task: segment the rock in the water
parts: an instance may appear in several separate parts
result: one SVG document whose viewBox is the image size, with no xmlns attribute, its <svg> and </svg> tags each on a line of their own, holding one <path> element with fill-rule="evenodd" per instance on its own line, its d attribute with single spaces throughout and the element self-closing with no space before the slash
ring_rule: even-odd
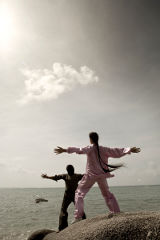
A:
<svg viewBox="0 0 160 240">
<path fill-rule="evenodd" d="M 150 240 L 148 239 L 155 240 L 160 240 L 160 212 L 135 212 L 131 213 L 124 213 L 114 214 L 112 217 L 108 215 L 102 215 L 89 219 L 84 220 L 76 223 L 70 226 L 59 233 L 55 235 L 52 233 L 47 235 L 43 240 Z"/>
<path fill-rule="evenodd" d="M 44 202 L 48 202 L 48 200 L 46 199 L 40 198 L 39 198 L 35 199 L 36 204 L 37 203 Z"/>
<path fill-rule="evenodd" d="M 38 230 L 32 233 L 30 237 L 29 236 L 28 240 L 40 240 L 44 239 L 44 237 L 48 234 L 52 233 L 54 235 L 56 232 L 54 230 L 44 229 L 40 229 L 42 230 Z"/>
</svg>

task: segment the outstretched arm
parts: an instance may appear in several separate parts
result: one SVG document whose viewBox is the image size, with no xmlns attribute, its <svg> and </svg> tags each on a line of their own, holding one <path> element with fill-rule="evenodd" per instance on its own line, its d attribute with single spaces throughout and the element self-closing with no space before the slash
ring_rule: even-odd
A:
<svg viewBox="0 0 160 240">
<path fill-rule="evenodd" d="M 134 153 L 138 153 L 140 152 L 140 148 L 135 147 L 129 148 L 110 148 L 106 147 L 105 150 L 107 156 L 113 158 L 119 158 L 126 155 L 127 154 Z"/>
<path fill-rule="evenodd" d="M 56 180 L 61 180 L 61 179 L 65 180 L 65 178 L 66 174 L 57 175 L 53 176 L 47 176 L 47 174 L 42 174 L 41 177 L 44 178 L 53 180 L 58 181 Z"/>
<path fill-rule="evenodd" d="M 89 145 L 88 147 L 80 148 L 74 147 L 70 147 L 66 149 L 65 149 L 61 147 L 57 146 L 58 147 L 54 149 L 54 151 L 56 154 L 60 154 L 64 152 L 71 153 L 83 154 L 87 154 L 90 150 L 90 149 Z"/>
<path fill-rule="evenodd" d="M 49 176 L 46 174 L 42 174 L 41 177 L 44 178 L 48 179 L 55 180 L 54 177 L 55 176 Z M 56 181 L 57 181 L 57 180 L 56 179 Z"/>
</svg>

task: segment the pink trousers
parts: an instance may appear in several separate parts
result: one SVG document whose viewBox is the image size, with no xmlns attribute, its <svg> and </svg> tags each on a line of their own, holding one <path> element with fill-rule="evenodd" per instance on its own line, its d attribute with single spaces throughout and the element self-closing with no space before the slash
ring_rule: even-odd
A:
<svg viewBox="0 0 160 240">
<path fill-rule="evenodd" d="M 120 212 L 120 209 L 117 201 L 113 194 L 109 191 L 108 183 L 107 182 L 106 178 L 100 178 L 89 176 L 85 174 L 79 184 L 76 190 L 75 195 L 75 209 L 74 216 L 76 219 L 82 217 L 84 213 L 84 198 L 87 193 L 94 184 L 96 182 L 97 182 L 103 196 L 107 206 L 112 213 L 116 213 Z"/>
</svg>

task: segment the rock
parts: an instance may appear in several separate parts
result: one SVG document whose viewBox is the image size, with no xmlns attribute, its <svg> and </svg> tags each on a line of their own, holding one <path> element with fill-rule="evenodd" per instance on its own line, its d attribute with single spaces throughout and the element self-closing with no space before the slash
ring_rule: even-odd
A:
<svg viewBox="0 0 160 240">
<path fill-rule="evenodd" d="M 44 202 L 48 202 L 48 200 L 46 199 L 40 198 L 39 198 L 35 199 L 36 204 L 37 203 Z"/>
<path fill-rule="evenodd" d="M 45 236 L 50 233 L 55 234 L 57 233 L 53 230 L 45 229 L 40 229 L 42 230 L 38 230 L 32 233 L 31 236 L 26 240 L 40 240 L 44 239 Z"/>
<path fill-rule="evenodd" d="M 93 218 L 80 221 L 70 226 L 57 234 L 51 233 L 45 236 L 42 240 L 150 240 L 148 239 L 155 240 L 160 240 L 160 212 L 146 212 L 138 212 L 122 213 L 110 215 L 106 214 L 97 216 Z"/>
</svg>

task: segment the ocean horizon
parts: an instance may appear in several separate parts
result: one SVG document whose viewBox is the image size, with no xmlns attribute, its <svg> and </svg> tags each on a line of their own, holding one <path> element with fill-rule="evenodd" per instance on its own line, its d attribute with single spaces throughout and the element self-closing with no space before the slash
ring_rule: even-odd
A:
<svg viewBox="0 0 160 240">
<path fill-rule="evenodd" d="M 0 189 L 41 189 L 48 188 L 50 189 L 55 188 L 59 188 L 63 189 L 65 188 L 64 186 L 60 187 L 55 187 L 57 186 L 51 187 L 38 187 L 34 186 L 36 187 L 0 187 Z M 160 186 L 160 184 L 143 184 L 139 185 L 112 185 L 108 186 L 112 188 L 113 187 L 134 187 L 149 186 Z M 91 188 L 96 188 L 99 186 L 94 186 Z"/>
</svg>

